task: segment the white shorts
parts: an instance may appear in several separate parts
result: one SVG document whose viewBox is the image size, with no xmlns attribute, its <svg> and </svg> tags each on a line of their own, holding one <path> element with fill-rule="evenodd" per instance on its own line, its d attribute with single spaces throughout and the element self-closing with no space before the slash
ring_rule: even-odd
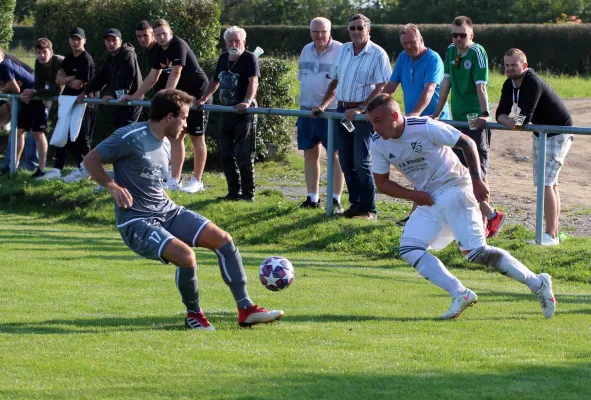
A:
<svg viewBox="0 0 591 400">
<path fill-rule="evenodd" d="M 560 171 L 564 164 L 566 156 L 569 151 L 575 135 L 569 134 L 562 134 L 546 138 L 546 158 L 544 175 L 544 186 L 551 186 L 558 185 L 558 179 Z M 537 186 L 538 166 L 538 158 L 539 138 L 532 134 L 532 156 L 533 172 L 534 186 Z"/>
<path fill-rule="evenodd" d="M 458 186 L 451 187 L 434 197 L 435 204 L 431 206 L 419 206 L 410 216 L 401 238 L 413 239 L 421 241 L 427 244 L 434 250 L 441 250 L 446 247 L 455 239 L 461 250 L 472 250 L 486 245 L 482 215 L 471 185 L 466 187 Z"/>
</svg>

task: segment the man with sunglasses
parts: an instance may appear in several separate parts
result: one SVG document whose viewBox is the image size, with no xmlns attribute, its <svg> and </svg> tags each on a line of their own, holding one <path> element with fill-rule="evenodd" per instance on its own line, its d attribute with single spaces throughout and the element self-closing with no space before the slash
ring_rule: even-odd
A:
<svg viewBox="0 0 591 400">
<path fill-rule="evenodd" d="M 426 47 L 422 36 L 417 26 L 413 24 L 407 24 L 400 29 L 400 39 L 403 49 L 398 58 L 390 80 L 384 88 L 383 93 L 388 94 L 394 94 L 400 85 L 402 86 L 405 110 L 406 116 L 427 116 L 434 113 L 439 99 L 440 86 L 444 76 L 443 72 L 444 68 L 442 60 L 438 53 Z M 446 103 L 439 119 L 450 119 L 448 108 Z M 400 226 L 404 226 L 410 217 L 407 217 L 396 223 Z M 413 203 L 413 212 L 417 204 Z"/>
<path fill-rule="evenodd" d="M 444 78 L 441 85 L 439 101 L 432 118 L 440 118 L 451 89 L 451 112 L 454 120 L 461 121 L 466 121 L 467 115 L 475 113 L 479 115 L 476 121 L 477 130 L 471 130 L 467 128 L 460 128 L 460 131 L 468 136 L 476 142 L 484 182 L 486 182 L 490 147 L 491 131 L 484 126 L 489 120 L 489 112 L 490 106 L 487 92 L 488 78 L 488 60 L 486 52 L 483 47 L 473 41 L 474 36 L 472 19 L 465 16 L 457 16 L 451 24 L 451 36 L 453 43 L 448 47 L 444 63 Z M 500 231 L 505 220 L 505 214 L 494 210 L 489 203 L 489 195 L 486 200 L 481 202 L 480 207 L 485 223 L 486 238 L 495 237 Z M 463 165 L 467 166 L 462 149 L 452 149 Z"/>
<path fill-rule="evenodd" d="M 364 112 L 369 101 L 379 93 L 387 83 L 392 71 L 387 53 L 369 39 L 370 19 L 361 14 L 357 14 L 350 18 L 348 27 L 351 40 L 339 48 L 330 75 L 331 81 L 320 105 L 312 110 L 313 113 L 323 112 L 336 95 L 338 101 L 337 112 L 344 112 L 346 120 L 353 121 L 354 116 Z M 342 123 L 338 124 L 335 131 L 341 166 L 349 193 L 350 208 L 343 213 L 345 217 L 372 220 L 377 218 L 375 202 L 375 185 L 371 170 L 369 151 L 371 134 L 374 130 L 367 121 L 354 121 L 353 130 L 349 131 Z"/>
</svg>

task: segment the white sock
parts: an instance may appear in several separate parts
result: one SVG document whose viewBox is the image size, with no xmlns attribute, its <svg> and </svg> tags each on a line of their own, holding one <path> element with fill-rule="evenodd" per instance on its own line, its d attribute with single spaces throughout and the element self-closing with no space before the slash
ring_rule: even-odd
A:
<svg viewBox="0 0 591 400">
<path fill-rule="evenodd" d="M 497 212 L 495 211 L 494 210 L 491 214 L 487 215 L 487 220 L 490 220 L 496 217 L 497 216 Z"/>
<path fill-rule="evenodd" d="M 441 261 L 436 257 L 427 251 L 417 263 L 415 267 L 418 273 L 426 279 L 449 293 L 453 297 L 460 296 L 466 289 L 458 279 L 450 273 Z"/>
<path fill-rule="evenodd" d="M 341 200 L 341 194 L 333 193 L 333 199 L 336 199 L 338 203 L 339 202 L 340 204 Z"/>
<path fill-rule="evenodd" d="M 308 195 L 313 203 L 317 203 L 319 200 L 319 194 L 317 193 L 308 193 Z"/>
</svg>

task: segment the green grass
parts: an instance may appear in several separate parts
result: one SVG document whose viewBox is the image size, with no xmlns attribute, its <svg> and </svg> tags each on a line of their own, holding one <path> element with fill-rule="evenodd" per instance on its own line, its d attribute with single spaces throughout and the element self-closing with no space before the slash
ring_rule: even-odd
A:
<svg viewBox="0 0 591 400">
<path fill-rule="evenodd" d="M 285 309 L 286 317 L 279 323 L 246 330 L 237 328 L 231 297 L 220 277 L 214 254 L 197 249 L 202 302 L 217 332 L 184 332 L 182 307 L 174 283 L 174 268 L 132 255 L 111 226 L 77 226 L 60 222 L 60 218 L 0 214 L 0 366 L 0 398 L 97 399 L 101 398 L 310 399 L 440 398 L 444 399 L 505 398 L 524 399 L 589 398 L 591 298 L 587 284 L 556 281 L 559 313 L 551 320 L 544 320 L 534 296 L 520 285 L 500 275 L 480 271 L 454 270 L 460 279 L 478 293 L 481 301 L 455 321 L 438 321 L 433 318 L 448 307 L 449 298 L 443 292 L 417 276 L 415 271 L 392 257 L 373 260 L 340 252 L 321 252 L 277 246 L 240 245 L 253 299 L 268 307 Z M 257 281 L 257 265 L 269 254 L 284 254 L 296 265 L 296 283 L 280 293 L 267 291 Z"/>
</svg>

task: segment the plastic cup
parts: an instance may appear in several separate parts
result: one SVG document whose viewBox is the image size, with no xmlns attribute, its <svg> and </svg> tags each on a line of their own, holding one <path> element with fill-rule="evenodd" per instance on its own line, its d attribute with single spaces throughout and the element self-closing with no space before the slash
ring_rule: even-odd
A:
<svg viewBox="0 0 591 400">
<path fill-rule="evenodd" d="M 340 122 L 347 130 L 349 132 L 353 132 L 355 128 L 353 122 L 345 118 L 342 118 Z"/>
<path fill-rule="evenodd" d="M 118 89 L 120 90 L 116 90 L 115 93 L 117 97 L 118 101 L 119 100 L 126 94 L 126 90 L 122 89 Z"/>
<path fill-rule="evenodd" d="M 476 113 L 471 113 L 466 115 L 470 130 L 477 130 L 476 123 L 477 118 L 478 120 L 478 114 Z"/>
<path fill-rule="evenodd" d="M 515 116 L 515 130 L 520 130 L 522 127 L 526 116 L 520 114 Z"/>
</svg>

